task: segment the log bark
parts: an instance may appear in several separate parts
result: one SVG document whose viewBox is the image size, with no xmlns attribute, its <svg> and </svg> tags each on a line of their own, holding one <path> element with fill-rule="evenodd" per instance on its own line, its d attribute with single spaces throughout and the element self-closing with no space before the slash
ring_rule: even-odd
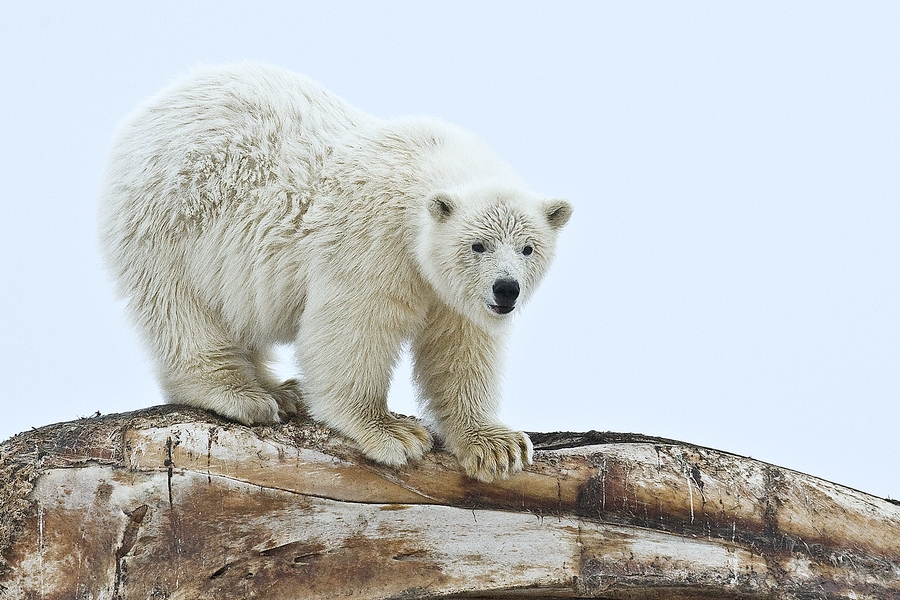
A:
<svg viewBox="0 0 900 600">
<path fill-rule="evenodd" d="M 631 434 L 583 433 L 531 434 L 536 449 L 534 466 L 507 480 L 486 485 L 463 477 L 452 456 L 438 449 L 417 465 L 392 470 L 365 459 L 352 443 L 307 419 L 271 427 L 247 428 L 191 408 L 168 406 L 53 425 L 15 436 L 0 446 L 0 553 L 0 597 L 5 599 L 320 598 L 611 598 L 634 599 L 745 598 L 900 598 L 900 504 L 745 457 L 674 441 Z"/>
</svg>

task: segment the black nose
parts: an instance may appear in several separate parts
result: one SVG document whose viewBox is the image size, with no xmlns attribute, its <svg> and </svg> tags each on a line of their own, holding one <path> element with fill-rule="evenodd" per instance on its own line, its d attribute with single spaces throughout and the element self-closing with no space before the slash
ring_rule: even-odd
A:
<svg viewBox="0 0 900 600">
<path fill-rule="evenodd" d="M 498 279 L 493 285 L 492 290 L 496 301 L 499 306 L 504 306 L 508 307 L 514 305 L 519 294 L 520 290 L 518 282 L 510 279 Z"/>
</svg>

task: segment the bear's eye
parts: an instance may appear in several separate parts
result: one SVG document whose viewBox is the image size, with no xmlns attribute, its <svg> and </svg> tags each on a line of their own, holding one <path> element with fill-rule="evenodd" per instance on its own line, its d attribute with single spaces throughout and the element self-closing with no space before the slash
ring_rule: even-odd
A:
<svg viewBox="0 0 900 600">
<path fill-rule="evenodd" d="M 485 247 L 482 243 L 478 242 L 472 244 L 471 248 L 474 252 L 479 253 L 484 253 L 485 251 Z"/>
<path fill-rule="evenodd" d="M 523 248 L 522 253 L 523 255 L 528 256 L 532 254 L 533 252 L 533 248 L 531 245 L 527 245 Z"/>
</svg>

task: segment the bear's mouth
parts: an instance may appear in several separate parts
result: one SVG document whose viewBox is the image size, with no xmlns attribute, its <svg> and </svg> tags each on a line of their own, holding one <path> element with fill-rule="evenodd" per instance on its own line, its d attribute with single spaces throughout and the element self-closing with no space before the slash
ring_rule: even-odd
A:
<svg viewBox="0 0 900 600">
<path fill-rule="evenodd" d="M 509 306 L 489 304 L 489 308 L 494 312 L 502 315 L 507 314 L 513 311 L 515 307 L 514 305 Z"/>
</svg>

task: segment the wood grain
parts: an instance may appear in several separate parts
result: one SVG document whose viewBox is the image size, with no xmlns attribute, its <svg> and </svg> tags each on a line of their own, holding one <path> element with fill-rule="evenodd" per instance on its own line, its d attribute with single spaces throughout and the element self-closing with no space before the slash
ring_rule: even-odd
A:
<svg viewBox="0 0 900 600">
<path fill-rule="evenodd" d="M 784 468 L 710 449 L 647 436 L 595 432 L 534 434 L 535 465 L 508 480 L 486 485 L 464 477 L 450 454 L 437 450 L 419 464 L 400 469 L 387 469 L 364 458 L 352 443 L 307 419 L 273 427 L 247 428 L 190 408 L 168 406 L 53 425 L 21 434 L 0 445 L 0 470 L 5 482 L 0 493 L 0 597 L 12 599 L 283 598 L 575 598 L 678 599 L 701 598 L 900 598 L 900 505 Z"/>
</svg>

